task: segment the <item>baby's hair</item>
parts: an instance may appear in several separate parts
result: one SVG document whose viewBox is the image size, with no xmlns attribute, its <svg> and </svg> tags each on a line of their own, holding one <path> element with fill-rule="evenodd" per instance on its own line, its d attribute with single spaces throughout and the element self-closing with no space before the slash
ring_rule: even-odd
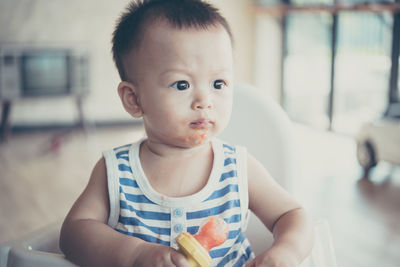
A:
<svg viewBox="0 0 400 267">
<path fill-rule="evenodd" d="M 119 73 L 121 80 L 127 81 L 128 77 L 124 69 L 122 60 L 131 50 L 140 47 L 140 40 L 145 30 L 146 26 L 157 21 L 165 20 L 171 25 L 179 29 L 186 28 L 206 29 L 211 26 L 222 25 L 229 35 L 232 42 L 233 40 L 231 30 L 228 23 L 215 7 L 201 0 L 137 0 L 130 3 L 127 8 L 125 13 L 123 13 L 117 23 L 112 40 L 112 48 L 113 58 Z"/>
</svg>

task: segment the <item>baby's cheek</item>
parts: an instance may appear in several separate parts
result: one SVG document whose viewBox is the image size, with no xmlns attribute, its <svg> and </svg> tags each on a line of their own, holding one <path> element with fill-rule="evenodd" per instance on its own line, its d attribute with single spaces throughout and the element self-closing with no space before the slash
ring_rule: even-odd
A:
<svg viewBox="0 0 400 267">
<path fill-rule="evenodd" d="M 172 131 L 176 130 L 176 127 L 177 119 L 175 115 L 167 112 L 163 113 L 160 113 L 154 117 L 157 121 L 157 125 L 158 124 L 160 128 L 167 130 Z"/>
</svg>

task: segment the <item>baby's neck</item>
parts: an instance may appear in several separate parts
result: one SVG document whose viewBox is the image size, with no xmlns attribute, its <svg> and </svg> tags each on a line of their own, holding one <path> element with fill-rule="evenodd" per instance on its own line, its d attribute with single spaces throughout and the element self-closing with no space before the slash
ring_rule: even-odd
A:
<svg viewBox="0 0 400 267">
<path fill-rule="evenodd" d="M 210 141 L 195 147 L 186 148 L 170 146 L 164 144 L 156 143 L 147 140 L 142 143 L 140 151 L 140 161 L 146 177 L 154 190 L 164 196 L 175 197 L 179 197 L 191 195 L 201 190 L 207 184 L 213 165 L 213 150 Z"/>
<path fill-rule="evenodd" d="M 211 148 L 211 142 L 209 141 L 193 147 L 179 147 L 161 143 L 153 142 L 147 138 L 142 145 L 142 149 L 147 150 L 147 152 L 155 156 L 164 158 L 175 157 L 191 157 L 195 154 L 202 152 Z"/>
</svg>

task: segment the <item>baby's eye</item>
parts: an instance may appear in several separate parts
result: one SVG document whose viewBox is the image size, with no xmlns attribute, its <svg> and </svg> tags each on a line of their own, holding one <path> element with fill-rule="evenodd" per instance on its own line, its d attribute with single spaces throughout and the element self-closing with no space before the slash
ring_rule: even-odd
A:
<svg viewBox="0 0 400 267">
<path fill-rule="evenodd" d="M 213 87 L 216 89 L 221 89 L 226 86 L 226 82 L 222 80 L 216 80 L 215 82 L 214 80 Z"/>
<path fill-rule="evenodd" d="M 182 80 L 183 81 L 178 81 L 172 84 L 171 87 L 178 90 L 185 90 L 189 88 L 190 88 L 190 84 L 186 81 Z"/>
</svg>

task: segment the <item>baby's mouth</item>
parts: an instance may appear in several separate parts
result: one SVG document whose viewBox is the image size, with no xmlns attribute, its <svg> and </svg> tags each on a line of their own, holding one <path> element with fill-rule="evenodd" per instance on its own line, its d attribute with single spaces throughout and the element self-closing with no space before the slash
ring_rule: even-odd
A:
<svg viewBox="0 0 400 267">
<path fill-rule="evenodd" d="M 207 129 L 211 127 L 214 124 L 213 121 L 210 120 L 205 118 L 200 118 L 202 119 L 199 119 L 190 123 L 190 127 L 194 129 Z"/>
</svg>

